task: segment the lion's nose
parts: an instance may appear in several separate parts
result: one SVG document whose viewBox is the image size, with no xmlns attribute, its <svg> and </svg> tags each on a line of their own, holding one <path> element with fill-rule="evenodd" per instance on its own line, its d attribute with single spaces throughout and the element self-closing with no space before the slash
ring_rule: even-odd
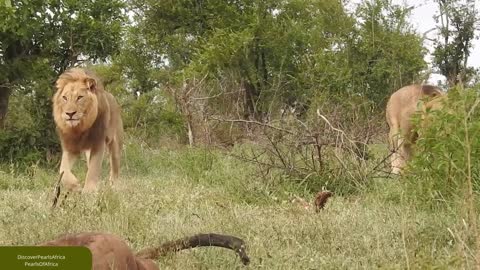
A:
<svg viewBox="0 0 480 270">
<path fill-rule="evenodd" d="M 74 117 L 72 116 L 76 114 L 76 111 L 72 112 L 66 112 L 66 113 L 69 117 L 70 118 Z"/>
</svg>

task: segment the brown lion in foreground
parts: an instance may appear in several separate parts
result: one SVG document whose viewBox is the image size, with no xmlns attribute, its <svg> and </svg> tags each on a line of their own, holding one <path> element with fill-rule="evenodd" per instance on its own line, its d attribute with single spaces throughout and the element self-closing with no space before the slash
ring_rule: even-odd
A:
<svg viewBox="0 0 480 270">
<path fill-rule="evenodd" d="M 83 190 L 85 192 L 96 190 L 98 181 L 101 175 L 101 169 L 104 152 L 108 148 L 110 155 L 110 183 L 115 182 L 119 175 L 120 161 L 122 143 L 123 127 L 121 116 L 120 107 L 113 96 L 104 90 L 102 84 L 91 72 L 78 68 L 73 68 L 61 74 L 56 83 L 57 90 L 53 98 L 53 114 L 62 147 L 62 158 L 59 173 L 63 172 L 62 183 L 70 190 L 81 190 L 78 181 L 71 171 L 74 163 L 80 153 L 85 152 L 88 169 Z"/>
<path fill-rule="evenodd" d="M 443 91 L 439 88 L 429 85 L 410 85 L 402 88 L 393 93 L 388 101 L 386 109 L 386 119 L 390 129 L 389 134 L 389 142 L 392 153 L 391 160 L 392 174 L 399 174 L 402 170 L 408 160 L 412 157 L 413 151 L 412 147 L 417 139 L 418 135 L 412 121 L 413 116 L 418 112 L 425 112 L 431 109 L 440 109 L 442 104 L 440 101 L 444 95 Z"/>
<path fill-rule="evenodd" d="M 200 234 L 165 243 L 155 248 L 147 248 L 141 251 L 134 253 L 125 242 L 119 237 L 113 234 L 92 232 L 83 232 L 85 233 L 68 234 L 60 237 L 54 240 L 39 244 L 38 246 L 83 246 L 88 248 L 92 254 L 92 270 L 157 270 L 160 268 L 153 261 L 172 252 L 176 252 L 186 249 L 204 246 L 215 246 L 230 249 L 236 252 L 244 265 L 248 265 L 250 260 L 246 253 L 244 240 L 230 235 L 210 234 Z"/>
</svg>

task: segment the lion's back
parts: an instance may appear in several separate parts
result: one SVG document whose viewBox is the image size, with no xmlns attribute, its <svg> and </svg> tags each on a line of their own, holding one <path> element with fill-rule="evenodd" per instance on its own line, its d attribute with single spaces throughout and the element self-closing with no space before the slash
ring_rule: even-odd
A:
<svg viewBox="0 0 480 270">
<path fill-rule="evenodd" d="M 419 100 L 426 96 L 433 97 L 439 96 L 444 94 L 439 88 L 429 85 L 410 85 L 401 88 L 395 92 L 391 95 L 387 104 L 386 115 L 387 121 L 390 127 L 394 125 L 400 125 L 401 121 L 405 120 L 405 118 L 410 118 L 411 115 L 417 111 L 417 105 Z"/>
</svg>

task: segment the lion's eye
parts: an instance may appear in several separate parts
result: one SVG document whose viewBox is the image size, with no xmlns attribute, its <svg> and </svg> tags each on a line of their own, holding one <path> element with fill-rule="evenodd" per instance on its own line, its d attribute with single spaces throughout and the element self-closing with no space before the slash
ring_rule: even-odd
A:
<svg viewBox="0 0 480 270">
<path fill-rule="evenodd" d="M 78 96 L 77 99 L 77 101 L 83 98 L 83 96 Z"/>
<path fill-rule="evenodd" d="M 62 96 L 62 98 L 66 101 L 67 101 L 67 97 L 66 96 Z"/>
</svg>

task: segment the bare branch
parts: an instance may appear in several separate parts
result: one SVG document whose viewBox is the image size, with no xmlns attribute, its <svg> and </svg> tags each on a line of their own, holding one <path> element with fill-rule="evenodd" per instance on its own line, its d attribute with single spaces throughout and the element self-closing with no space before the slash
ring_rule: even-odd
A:
<svg viewBox="0 0 480 270">
<path fill-rule="evenodd" d="M 234 119 L 223 119 L 211 116 L 210 119 L 218 121 L 236 123 L 248 123 L 257 125 L 261 126 L 266 127 L 280 131 L 290 134 L 295 134 L 294 132 L 265 123 L 264 123 L 257 121 L 252 120 Z"/>
</svg>

